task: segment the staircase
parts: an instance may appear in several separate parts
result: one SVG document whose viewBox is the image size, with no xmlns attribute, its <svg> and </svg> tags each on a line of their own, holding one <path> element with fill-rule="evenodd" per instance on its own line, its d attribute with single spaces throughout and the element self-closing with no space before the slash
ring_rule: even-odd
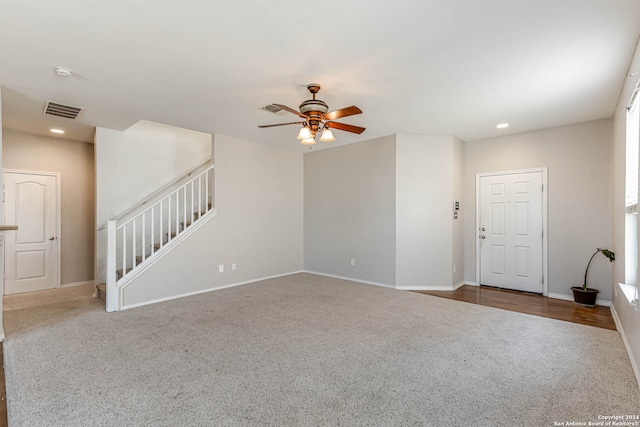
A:
<svg viewBox="0 0 640 427">
<path fill-rule="evenodd" d="M 121 293 L 125 286 L 145 271 L 215 214 L 213 206 L 213 165 L 208 165 L 202 170 L 196 170 L 173 182 L 122 215 L 107 222 L 107 254 L 106 283 L 97 285 L 95 295 L 106 301 L 107 311 L 116 311 L 122 308 Z"/>
</svg>

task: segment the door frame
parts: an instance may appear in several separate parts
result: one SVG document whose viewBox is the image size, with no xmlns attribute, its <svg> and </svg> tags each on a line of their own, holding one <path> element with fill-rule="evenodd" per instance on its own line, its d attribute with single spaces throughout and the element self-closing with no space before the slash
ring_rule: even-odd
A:
<svg viewBox="0 0 640 427">
<path fill-rule="evenodd" d="M 549 292 L 548 259 L 548 231 L 547 227 L 548 213 L 548 186 L 547 181 L 548 171 L 547 167 L 536 168 L 476 173 L 475 216 L 475 240 L 476 264 L 475 281 L 477 286 L 480 286 L 481 276 L 481 241 L 479 232 L 481 227 L 480 220 L 480 184 L 481 178 L 486 177 L 505 175 L 512 175 L 535 172 L 541 172 L 543 189 L 542 194 L 542 228 L 543 232 L 542 251 L 543 296 L 548 296 Z"/>
<path fill-rule="evenodd" d="M 61 246 L 60 242 L 61 226 L 61 172 L 35 171 L 18 169 L 2 168 L 2 199 L 3 219 L 6 219 L 6 203 L 4 177 L 4 173 L 10 173 L 28 175 L 37 175 L 52 176 L 56 178 L 56 207 L 55 211 L 57 216 L 55 225 L 56 229 L 55 231 L 56 237 L 55 241 L 56 249 L 56 261 L 57 265 L 56 286 L 52 289 L 57 289 L 61 287 Z M 4 283 L 5 279 L 3 276 L 2 281 L 2 293 L 4 296 Z M 6 259 L 6 238 L 4 243 L 5 249 L 5 258 L 2 262 L 4 263 Z"/>
</svg>

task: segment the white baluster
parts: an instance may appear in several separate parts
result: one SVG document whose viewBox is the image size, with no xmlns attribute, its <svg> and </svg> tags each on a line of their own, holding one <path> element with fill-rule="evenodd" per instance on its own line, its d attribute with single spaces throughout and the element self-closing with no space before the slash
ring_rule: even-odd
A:
<svg viewBox="0 0 640 427">
<path fill-rule="evenodd" d="M 132 268 L 135 268 L 136 264 L 136 219 L 134 218 L 132 222 Z M 123 271 L 123 277 L 127 274 L 127 270 L 125 265 L 125 269 Z"/>
<path fill-rule="evenodd" d="M 192 179 L 191 184 L 191 217 L 193 220 L 194 222 L 196 219 L 194 214 L 195 212 L 195 208 L 194 189 L 194 182 Z"/>
<path fill-rule="evenodd" d="M 176 237 L 179 231 L 179 211 L 180 213 L 179 206 L 179 189 L 175 191 L 176 206 L 175 223 Z"/>
<path fill-rule="evenodd" d="M 161 248 L 163 245 L 164 240 L 163 237 L 163 229 L 164 221 L 163 223 L 164 211 L 163 213 L 164 198 L 160 203 L 160 216 L 159 220 L 160 226 L 159 224 L 160 230 L 160 234 L 159 232 L 160 239 L 159 243 Z"/>
<path fill-rule="evenodd" d="M 143 262 L 146 258 L 146 231 L 147 233 L 146 224 L 146 212 L 142 212 L 142 238 L 141 253 Z"/>
<path fill-rule="evenodd" d="M 126 239 L 126 223 L 122 228 L 123 231 L 122 240 L 123 247 L 122 252 L 122 260 L 123 266 L 122 264 L 122 269 L 123 275 L 122 273 L 121 279 L 124 275 L 125 270 L 126 272 L 126 248 L 127 244 Z"/>
<path fill-rule="evenodd" d="M 208 179 L 209 174 L 208 171 L 205 171 L 205 177 L 204 175 L 205 181 L 205 205 L 207 212 L 209 209 L 209 177 Z"/>
<path fill-rule="evenodd" d="M 151 241 L 150 247 L 151 245 L 151 249 L 150 253 L 153 254 L 154 249 L 155 250 L 154 246 L 154 242 L 155 222 L 155 205 L 154 205 L 151 210 L 151 233 L 150 237 Z"/>
<path fill-rule="evenodd" d="M 171 238 L 171 234 L 170 236 L 171 228 L 171 222 L 172 224 L 171 215 L 171 195 L 169 195 L 168 198 L 168 211 L 167 215 L 168 219 L 167 224 L 167 243 Z"/>
<path fill-rule="evenodd" d="M 109 313 L 118 310 L 117 303 L 118 298 L 116 283 L 116 263 L 117 250 L 116 221 L 108 221 L 107 226 L 107 245 L 106 280 L 106 294 L 107 292 L 106 309 Z"/>
</svg>

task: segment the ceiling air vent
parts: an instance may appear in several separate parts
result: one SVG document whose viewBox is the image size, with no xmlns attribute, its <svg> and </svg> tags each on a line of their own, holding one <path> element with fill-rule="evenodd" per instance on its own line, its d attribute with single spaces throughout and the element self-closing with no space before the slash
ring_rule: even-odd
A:
<svg viewBox="0 0 640 427">
<path fill-rule="evenodd" d="M 261 109 L 274 113 L 277 113 L 283 110 L 282 109 L 271 104 L 270 104 L 266 106 Z"/>
<path fill-rule="evenodd" d="M 47 101 L 44 111 L 45 114 L 72 119 L 76 119 L 77 117 L 83 109 L 83 108 L 58 103 L 50 101 Z"/>
</svg>

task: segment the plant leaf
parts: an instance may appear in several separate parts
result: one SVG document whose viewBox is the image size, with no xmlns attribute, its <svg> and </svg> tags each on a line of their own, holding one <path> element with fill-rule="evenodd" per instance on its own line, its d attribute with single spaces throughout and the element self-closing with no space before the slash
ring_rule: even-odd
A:
<svg viewBox="0 0 640 427">
<path fill-rule="evenodd" d="M 613 262 L 615 259 L 615 253 L 607 249 L 600 249 L 601 253 L 611 261 L 609 262 Z"/>
</svg>

